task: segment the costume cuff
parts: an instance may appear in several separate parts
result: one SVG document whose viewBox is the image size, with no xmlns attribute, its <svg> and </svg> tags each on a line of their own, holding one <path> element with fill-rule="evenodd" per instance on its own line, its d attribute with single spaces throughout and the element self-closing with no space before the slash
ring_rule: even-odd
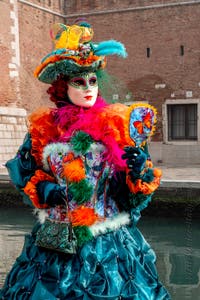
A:
<svg viewBox="0 0 200 300">
<path fill-rule="evenodd" d="M 34 206 L 34 207 L 41 208 L 46 208 L 49 206 L 45 203 L 46 204 L 41 204 L 39 200 L 39 197 L 37 191 L 37 184 L 42 181 L 56 182 L 54 178 L 43 171 L 41 170 L 36 170 L 35 174 L 31 177 L 30 182 L 29 180 L 24 188 L 24 193 L 28 195 Z"/>
<path fill-rule="evenodd" d="M 147 195 L 151 194 L 152 193 L 159 187 L 162 173 L 161 169 L 155 168 L 151 170 L 153 175 L 152 177 L 152 181 L 145 181 L 145 177 L 147 180 L 148 176 L 147 177 L 145 173 L 148 172 L 148 168 L 146 172 L 145 170 L 142 177 L 138 179 L 133 182 L 131 179 L 130 175 L 127 175 L 126 181 L 129 188 L 130 192 L 135 194 L 140 193 Z"/>
</svg>

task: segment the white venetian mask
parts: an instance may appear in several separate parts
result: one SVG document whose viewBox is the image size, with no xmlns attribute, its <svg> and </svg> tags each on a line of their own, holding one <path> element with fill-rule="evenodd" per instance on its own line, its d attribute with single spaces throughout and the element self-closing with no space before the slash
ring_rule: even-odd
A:
<svg viewBox="0 0 200 300">
<path fill-rule="evenodd" d="M 73 77 L 68 83 L 68 94 L 69 98 L 73 104 L 84 107 L 91 107 L 95 104 L 98 93 L 98 84 L 97 77 L 95 73 L 84 73 L 79 76 Z"/>
</svg>

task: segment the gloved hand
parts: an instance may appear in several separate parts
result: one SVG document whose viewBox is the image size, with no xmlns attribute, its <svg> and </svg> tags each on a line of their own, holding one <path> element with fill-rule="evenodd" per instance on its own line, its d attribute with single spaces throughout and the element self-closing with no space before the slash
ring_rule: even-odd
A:
<svg viewBox="0 0 200 300">
<path fill-rule="evenodd" d="M 37 185 L 37 192 L 40 200 L 40 204 L 47 204 L 52 207 L 58 205 L 65 205 L 66 197 L 66 192 L 65 194 L 66 188 L 66 187 L 58 185 L 60 184 L 50 182 L 48 181 L 40 181 Z"/>
<path fill-rule="evenodd" d="M 127 165 L 130 170 L 129 175 L 130 175 L 132 180 L 134 181 L 139 178 L 141 178 L 141 171 L 144 169 L 147 158 L 147 156 L 146 154 L 141 148 L 137 147 L 126 147 L 124 148 L 125 154 L 122 155 L 122 158 L 127 160 L 126 161 Z"/>
</svg>

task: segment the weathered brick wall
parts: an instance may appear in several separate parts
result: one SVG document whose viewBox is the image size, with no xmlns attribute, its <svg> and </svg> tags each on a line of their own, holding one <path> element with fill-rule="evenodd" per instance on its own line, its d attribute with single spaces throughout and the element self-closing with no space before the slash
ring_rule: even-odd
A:
<svg viewBox="0 0 200 300">
<path fill-rule="evenodd" d="M 199 65 L 200 52 L 199 47 L 200 33 L 199 26 L 200 4 L 195 5 L 165 6 L 157 8 L 141 9 L 129 11 L 122 11 L 106 14 L 92 15 L 88 16 L 88 20 L 93 24 L 95 31 L 95 37 L 97 41 L 108 39 L 112 37 L 123 42 L 126 46 L 129 55 L 127 59 L 122 62 L 122 59 L 113 57 L 108 59 L 108 69 L 111 73 L 115 74 L 125 82 L 132 93 L 135 100 L 146 100 L 155 105 L 158 110 L 158 121 L 156 134 L 153 139 L 155 141 L 161 141 L 163 137 L 162 132 L 162 105 L 165 99 L 174 98 L 186 98 L 186 91 L 192 91 L 192 98 L 199 98 L 200 94 L 199 79 L 200 72 Z M 116 6 L 120 4 L 119 8 L 134 7 L 133 2 L 135 2 L 135 7 L 141 7 L 147 3 L 146 1 L 113 1 L 113 5 L 109 8 L 115 10 Z M 162 1 L 148 1 L 148 6 L 162 4 Z M 180 46 L 183 45 L 185 52 L 184 56 L 180 56 Z M 151 53 L 149 58 L 147 58 L 147 48 L 150 48 Z M 175 1 L 165 1 L 164 4 L 169 3 L 175 3 Z M 101 7 L 104 10 L 108 7 Z M 76 19 L 73 16 L 72 20 Z"/>
<path fill-rule="evenodd" d="M 12 70 L 8 67 L 13 65 L 12 59 L 13 51 L 12 47 L 14 46 L 12 43 L 13 41 L 11 32 L 12 28 L 13 21 L 12 17 L 10 13 L 11 7 L 9 1 L 1 1 L 0 4 L 0 10 L 1 14 L 0 23 L 0 58 L 1 74 L 0 79 L 1 77 L 0 92 L 0 101 L 1 105 L 9 105 L 15 102 L 16 100 L 16 91 L 14 81 L 10 76 L 10 70 Z"/>
<path fill-rule="evenodd" d="M 66 20 L 57 14 L 66 12 L 67 16 L 67 22 L 72 23 L 77 19 L 78 15 L 89 13 L 91 14 L 85 18 L 93 25 L 95 31 L 94 40 L 99 41 L 113 38 L 122 41 L 125 45 L 129 55 L 126 60 L 116 57 L 109 57 L 107 69 L 111 73 L 122 79 L 137 101 L 139 99 L 144 99 L 149 101 L 157 107 L 159 112 L 161 112 L 161 106 L 164 100 L 172 95 L 176 98 L 185 98 L 187 89 L 193 91 L 193 97 L 199 97 L 199 81 L 198 77 L 199 71 L 199 41 L 200 33 L 199 26 L 200 4 L 194 5 L 184 5 L 155 8 L 156 5 L 162 5 L 164 1 L 148 1 L 148 7 L 152 5 L 152 9 L 140 9 L 147 6 L 147 1 L 97 1 L 66 1 L 65 6 L 63 1 L 39 1 L 29 1 L 38 5 L 42 5 L 50 10 L 55 10 L 55 15 L 27 5 L 19 1 L 19 13 L 20 47 L 21 59 L 20 76 L 22 105 L 29 110 L 32 110 L 39 105 L 44 104 L 48 104 L 48 96 L 46 92 L 48 85 L 39 82 L 33 78 L 33 70 L 38 65 L 41 58 L 53 49 L 49 34 L 50 25 L 56 22 L 63 22 Z M 185 56 L 180 56 L 180 45 L 184 45 L 185 52 Z M 150 59 L 146 56 L 147 47 L 149 47 L 151 52 Z M 164 83 L 166 88 L 154 87 Z M 165 4 L 176 3 L 177 1 L 165 1 Z M 113 10 L 113 13 L 103 13 L 107 10 Z M 138 8 L 138 10 L 130 10 L 130 8 Z M 71 13 L 76 15 L 70 18 Z M 123 11 L 123 9 L 128 9 L 131 11 Z M 163 138 L 160 135 L 158 139 Z"/>
<path fill-rule="evenodd" d="M 160 6 L 172 4 L 180 4 L 187 1 L 183 0 L 167 0 L 163 1 L 159 0 L 147 0 L 149 1 L 143 0 L 103 0 L 105 1 L 99 0 L 83 0 L 85 1 L 79 0 L 75 0 L 73 1 L 66 1 L 66 13 L 67 15 L 71 14 L 75 14 L 79 13 L 80 14 L 85 13 L 89 14 L 94 12 L 109 11 L 117 9 L 125 10 L 129 10 L 133 8 L 136 9 L 146 8 L 153 6 Z"/>
<path fill-rule="evenodd" d="M 59 10 L 58 5 L 59 1 L 50 1 L 52 5 L 48 5 L 49 1 L 42 1 L 43 7 L 55 13 L 51 13 L 47 11 L 42 11 L 39 9 L 19 2 L 18 6 L 19 16 L 20 39 L 21 65 L 20 80 L 21 84 L 20 89 L 22 97 L 21 102 L 22 107 L 26 108 L 29 112 L 34 110 L 37 106 L 49 105 L 48 94 L 47 96 L 46 92 L 48 85 L 40 82 L 33 76 L 33 72 L 42 59 L 47 53 L 52 51 L 52 43 L 50 37 L 50 28 L 54 23 L 59 22 L 63 22 L 63 18 L 60 16 L 62 8 L 62 5 Z M 38 1 L 29 1 L 34 4 L 41 5 Z"/>
<path fill-rule="evenodd" d="M 158 113 L 158 121 L 156 134 L 152 141 L 162 142 L 163 138 L 162 117 L 162 105 L 166 99 L 187 98 L 187 90 L 192 92 L 192 98 L 200 98 L 199 62 L 200 56 L 200 26 L 199 22 L 200 8 L 200 1 L 168 0 L 164 1 L 158 0 L 85 0 L 61 1 L 37 0 L 20 1 L 14 0 L 2 0 L 0 4 L 1 19 L 0 24 L 0 52 L 1 70 L 4 75 L 1 80 L 0 93 L 1 106 L 15 106 L 25 109 L 29 113 L 39 106 L 51 104 L 46 93 L 48 85 L 41 83 L 33 77 L 33 71 L 43 57 L 52 50 L 52 44 L 49 35 L 50 26 L 58 21 L 71 24 L 79 17 L 85 17 L 88 22 L 92 24 L 95 33 L 94 40 L 99 41 L 111 39 L 115 39 L 124 43 L 128 52 L 128 58 L 124 60 L 117 57 L 109 57 L 107 68 L 108 72 L 116 75 L 132 94 L 134 100 L 145 100 L 156 106 Z M 184 56 L 180 55 L 180 45 L 184 46 Z M 150 48 L 150 58 L 147 57 L 147 48 Z M 20 76 L 13 76 L 17 71 Z"/>
<path fill-rule="evenodd" d="M 18 14 L 20 41 L 20 78 L 21 106 L 31 111 L 40 104 L 48 104 L 48 96 L 45 91 L 49 86 L 39 82 L 33 77 L 33 71 L 42 57 L 52 50 L 52 45 L 49 35 L 49 29 L 51 25 L 56 22 L 64 22 L 63 12 L 67 12 L 67 22 L 72 23 L 77 19 L 78 15 L 89 13 L 91 14 L 85 18 L 93 25 L 95 33 L 94 40 L 99 41 L 114 38 L 123 42 L 126 46 L 129 55 L 126 60 L 114 57 L 109 57 L 107 69 L 110 73 L 114 74 L 125 82 L 131 92 L 136 100 L 143 99 L 150 101 L 161 111 L 161 106 L 164 99 L 171 97 L 171 94 L 177 98 L 184 97 L 187 90 L 193 90 L 193 97 L 199 97 L 199 83 L 197 74 L 199 74 L 199 37 L 200 33 L 199 24 L 200 5 L 187 5 L 155 8 L 156 5 L 161 5 L 163 1 L 148 1 L 148 7 L 152 5 L 153 9 L 140 9 L 147 6 L 147 1 L 67 1 L 64 6 L 64 1 L 38 1 L 34 0 L 29 2 L 55 12 L 55 15 L 47 11 L 43 11 L 36 7 L 30 6 L 22 2 L 18 1 Z M 184 45 L 185 51 L 185 56 L 180 56 L 180 45 Z M 150 58 L 146 57 L 147 46 L 151 52 Z M 165 88 L 155 88 L 156 85 L 165 83 Z M 173 0 L 164 2 L 168 4 L 178 2 Z M 113 10 L 113 13 L 103 13 L 107 10 Z M 123 11 L 123 9 L 129 9 L 130 11 Z M 137 10 L 131 10 L 131 8 L 137 8 Z M 74 18 L 69 16 L 75 14 Z M 9 80 L 5 78 L 5 83 Z"/>
<path fill-rule="evenodd" d="M 161 119 L 162 105 L 166 98 L 186 98 L 186 91 L 193 91 L 193 98 L 199 98 L 200 93 L 199 80 L 199 62 L 200 52 L 199 48 L 200 34 L 199 25 L 200 5 L 187 5 L 148 9 L 106 14 L 92 15 L 88 16 L 88 20 L 93 24 L 95 31 L 95 39 L 98 41 L 111 38 L 112 37 L 123 42 L 126 46 L 129 55 L 127 59 L 122 62 L 122 59 L 113 57 L 108 59 L 108 70 L 126 82 L 126 83 L 136 100 L 147 100 L 157 107 L 159 113 L 158 130 L 154 140 L 162 140 L 162 121 Z M 184 45 L 185 52 L 185 56 L 180 56 L 180 45 Z M 150 58 L 147 58 L 146 51 L 149 46 L 151 53 Z M 160 84 L 165 84 L 164 89 Z"/>
</svg>

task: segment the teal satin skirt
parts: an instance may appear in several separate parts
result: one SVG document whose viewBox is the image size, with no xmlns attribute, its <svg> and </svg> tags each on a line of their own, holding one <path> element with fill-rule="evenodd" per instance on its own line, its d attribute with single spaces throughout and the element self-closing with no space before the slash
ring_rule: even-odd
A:
<svg viewBox="0 0 200 300">
<path fill-rule="evenodd" d="M 21 254 L 17 259 L 6 279 L 4 286 L 0 292 L 0 299 L 13 300 L 66 300 L 115 300 L 119 299 L 134 300 L 167 300 L 171 299 L 168 293 L 159 281 L 155 265 L 155 254 L 138 229 L 134 225 L 121 227 L 118 231 L 99 236 L 86 244 L 74 255 L 59 254 L 51 251 L 45 251 L 35 245 L 35 235 L 40 225 L 36 225 L 33 229 L 32 234 L 25 237 L 25 243 Z"/>
</svg>

